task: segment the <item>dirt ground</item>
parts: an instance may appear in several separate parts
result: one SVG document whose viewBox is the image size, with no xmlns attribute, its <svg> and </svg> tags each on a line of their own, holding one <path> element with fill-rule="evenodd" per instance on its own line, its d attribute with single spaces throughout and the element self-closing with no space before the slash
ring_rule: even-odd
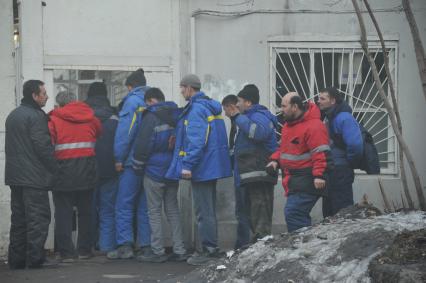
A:
<svg viewBox="0 0 426 283">
<path fill-rule="evenodd" d="M 104 257 L 96 257 L 89 260 L 81 261 L 71 264 L 60 264 L 58 267 L 32 270 L 10 270 L 6 264 L 2 262 L 0 265 L 0 283 L 22 283 L 27 282 L 42 283 L 84 283 L 88 282 L 93 283 L 106 283 L 155 282 L 160 282 L 180 276 L 181 276 L 191 271 L 195 268 L 185 263 L 181 263 L 169 262 L 157 264 L 151 263 L 141 263 L 134 260 L 121 260 L 113 261 L 109 260 Z"/>
</svg>

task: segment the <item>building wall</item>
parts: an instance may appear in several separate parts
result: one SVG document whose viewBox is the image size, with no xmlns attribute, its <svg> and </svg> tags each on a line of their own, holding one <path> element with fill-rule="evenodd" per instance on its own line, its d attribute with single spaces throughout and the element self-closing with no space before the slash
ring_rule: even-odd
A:
<svg viewBox="0 0 426 283">
<path fill-rule="evenodd" d="M 15 106 L 15 97 L 14 93 L 15 85 L 14 56 L 13 33 L 13 16 L 12 1 L 2 0 L 0 2 L 0 36 L 1 40 L 0 49 L 0 95 L 2 102 L 0 105 L 0 167 L 0 179 L 4 181 L 4 169 L 5 159 L 4 148 L 5 126 L 4 122 L 8 114 Z M 0 256 L 6 254 L 9 235 L 10 213 L 10 192 L 9 188 L 5 186 L 3 181 L 2 181 L 0 187 Z"/>
<path fill-rule="evenodd" d="M 261 91 L 261 104 L 271 105 L 270 48 L 271 40 L 281 39 L 296 42 L 315 39 L 319 43 L 325 37 L 358 38 L 359 28 L 355 14 L 346 12 L 352 10 L 351 0 L 309 0 L 305 1 L 287 0 L 250 1 L 232 0 L 165 0 L 103 1 L 99 0 L 83 1 L 47 0 L 44 7 L 38 1 L 22 0 L 20 10 L 21 20 L 20 27 L 21 35 L 22 79 L 39 78 L 45 80 L 50 95 L 54 97 L 53 69 L 99 70 L 117 70 L 130 71 L 142 66 L 146 71 L 148 83 L 163 88 L 168 96 L 183 106 L 178 86 L 181 74 L 195 72 L 202 78 L 204 92 L 218 100 L 230 93 L 237 93 L 245 83 L 256 83 Z M 426 183 L 426 154 L 423 141 L 426 136 L 426 128 L 417 126 L 426 119 L 425 103 L 418 74 L 411 34 L 403 12 L 385 11 L 376 14 L 384 34 L 398 39 L 398 91 L 400 108 L 404 126 L 404 135 L 416 161 L 423 183 Z M 13 50 L 12 33 L 12 1 L 1 0 L 0 35 L 2 39 L 0 50 L 1 67 L 0 80 L 0 89 L 5 99 L 0 109 L 0 115 L 4 118 L 14 105 L 13 59 L 10 55 Z M 218 182 L 218 206 L 219 236 L 222 247 L 232 247 L 235 237 L 234 199 L 232 178 Z M 357 175 L 354 187 L 356 201 L 365 193 L 376 206 L 382 206 L 377 177 Z M 193 226 L 190 187 L 187 182 L 181 182 L 180 198 L 187 243 L 196 236 Z M 285 231 L 283 212 L 285 201 L 281 184 L 275 187 L 274 232 Z M 426 3 L 421 0 L 412 1 L 420 32 L 426 45 Z M 400 200 L 400 180 L 398 174 L 381 176 L 391 199 Z M 256 10 L 260 12 L 242 16 L 216 17 L 205 15 L 191 16 L 198 10 L 233 12 Z M 0 220 L 0 255 L 6 251 L 9 222 L 7 216 Z M 9 214 L 9 191 L 5 188 L 0 191 L 0 210 L 4 216 Z M 380 0 L 372 2 L 373 8 L 387 10 L 400 5 L 400 0 Z M 321 206 L 317 205 L 312 214 L 316 221 L 321 218 Z M 321 13 L 301 13 L 304 9 L 321 10 Z M 376 34 L 365 16 L 370 36 Z M 1 140 L 4 140 L 4 129 L 1 125 Z M 0 167 L 4 166 L 3 152 Z M 46 110 L 54 106 L 52 100 Z M 324 11 L 336 11 L 335 15 Z"/>
</svg>

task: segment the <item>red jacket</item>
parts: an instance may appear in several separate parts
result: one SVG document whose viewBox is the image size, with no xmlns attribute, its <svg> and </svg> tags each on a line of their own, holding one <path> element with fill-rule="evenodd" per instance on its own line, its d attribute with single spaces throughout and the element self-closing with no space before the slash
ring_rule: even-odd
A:
<svg viewBox="0 0 426 283">
<path fill-rule="evenodd" d="M 95 145 L 97 137 L 99 137 L 101 133 L 101 123 L 94 115 L 93 110 L 86 104 L 82 102 L 71 102 L 63 107 L 55 109 L 49 113 L 50 117 L 49 126 L 52 142 L 55 147 L 55 157 L 60 160 L 75 158 L 95 156 Z"/>
<path fill-rule="evenodd" d="M 320 119 L 320 112 L 317 106 L 310 101 L 307 106 L 307 110 L 301 118 L 295 121 L 288 122 L 283 126 L 280 147 L 276 152 L 271 155 L 271 159 L 278 161 L 283 173 L 283 186 L 287 196 L 289 193 L 302 192 L 324 195 L 327 190 L 318 190 L 314 188 L 313 183 L 314 178 L 326 179 L 328 170 L 332 166 L 330 152 L 328 133 L 326 128 Z"/>
</svg>

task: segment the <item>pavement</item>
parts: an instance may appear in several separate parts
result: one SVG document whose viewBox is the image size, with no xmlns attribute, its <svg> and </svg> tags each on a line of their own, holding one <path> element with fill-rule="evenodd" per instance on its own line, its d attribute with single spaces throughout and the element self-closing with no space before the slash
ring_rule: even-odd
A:
<svg viewBox="0 0 426 283">
<path fill-rule="evenodd" d="M 196 268 L 189 265 L 185 262 L 145 263 L 141 263 L 135 260 L 109 260 L 103 256 L 98 256 L 87 260 L 80 260 L 70 264 L 62 263 L 55 267 L 39 269 L 11 270 L 4 261 L 0 263 L 0 283 L 22 283 L 32 282 L 36 283 L 40 282 L 47 283 L 84 283 L 88 282 L 93 283 L 114 283 L 145 282 L 149 283 L 154 282 L 161 282 L 166 280 L 173 282 L 173 278 L 183 276 Z"/>
</svg>

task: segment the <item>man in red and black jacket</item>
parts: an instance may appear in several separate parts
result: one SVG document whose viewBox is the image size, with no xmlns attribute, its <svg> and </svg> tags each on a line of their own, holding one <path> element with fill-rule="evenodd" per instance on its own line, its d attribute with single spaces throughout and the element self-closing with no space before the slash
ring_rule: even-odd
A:
<svg viewBox="0 0 426 283">
<path fill-rule="evenodd" d="M 320 197 L 326 195 L 327 191 L 327 175 L 332 166 L 332 160 L 330 154 L 329 140 L 327 130 L 320 119 L 320 112 L 317 106 L 313 103 L 309 102 L 305 104 L 300 96 L 296 92 L 286 94 L 283 98 L 281 106 L 283 116 L 286 122 L 282 130 L 282 135 L 280 148 L 271 156 L 271 162 L 267 165 L 272 167 L 276 170 L 280 167 L 283 173 L 283 185 L 287 198 L 287 202 L 285 208 L 285 215 L 287 226 L 289 232 L 311 225 L 310 211 Z"/>
<path fill-rule="evenodd" d="M 76 101 L 76 96 L 68 92 L 61 92 L 55 97 L 59 107 L 50 113 L 49 129 L 55 149 L 55 156 L 59 164 L 59 171 L 56 185 L 53 191 L 53 196 L 55 207 L 55 240 L 61 257 L 64 262 L 71 262 L 76 255 L 71 238 L 72 232 L 73 206 L 77 206 L 78 214 L 78 256 L 82 259 L 90 257 L 92 248 L 91 229 L 91 217 L 92 195 L 97 183 L 97 162 L 95 158 L 95 146 L 97 137 L 101 135 L 101 123 L 95 116 L 93 110 L 85 103 Z"/>
</svg>

